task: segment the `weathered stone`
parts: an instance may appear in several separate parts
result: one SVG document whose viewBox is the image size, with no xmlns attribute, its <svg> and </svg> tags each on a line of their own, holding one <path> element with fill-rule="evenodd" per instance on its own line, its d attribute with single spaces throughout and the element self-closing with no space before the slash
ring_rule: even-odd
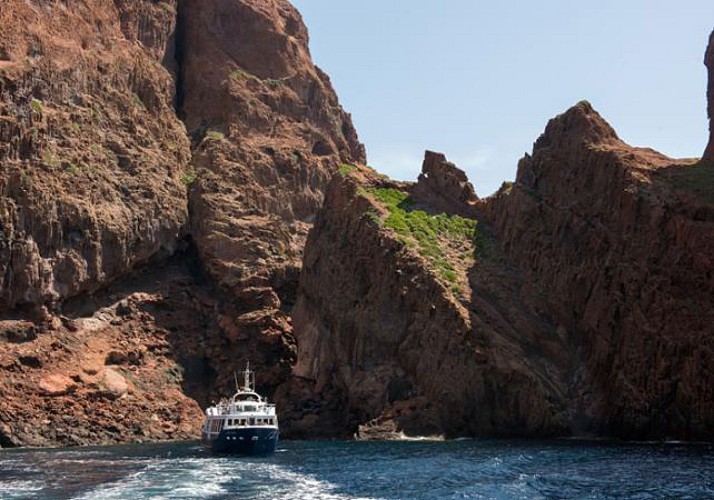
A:
<svg viewBox="0 0 714 500">
<path fill-rule="evenodd" d="M 51 374 L 42 378 L 39 383 L 39 389 L 46 395 L 52 397 L 66 395 L 77 388 L 77 384 L 68 376 L 60 374 Z"/>
<path fill-rule="evenodd" d="M 418 177 L 418 181 L 412 192 L 412 196 L 415 202 L 437 212 L 442 212 L 461 215 L 467 217 L 474 217 L 478 199 L 471 184 L 463 171 L 459 169 L 452 163 L 447 161 L 445 155 L 426 150 L 421 173 Z"/>
<path fill-rule="evenodd" d="M 605 434 L 626 438 L 665 438 L 711 439 L 714 422 L 713 373 L 707 369 L 714 354 L 712 331 L 714 286 L 712 252 L 714 244 L 714 211 L 707 201 L 707 191 L 698 187 L 707 167 L 671 159 L 650 149 L 631 147 L 620 140 L 609 125 L 587 103 L 581 103 L 550 121 L 531 153 L 520 162 L 516 181 L 510 193 L 500 195 L 489 205 L 489 218 L 508 255 L 550 296 L 549 316 L 559 325 L 559 333 L 573 348 L 573 376 L 569 382 L 572 412 L 571 429 L 573 433 Z"/>
<path fill-rule="evenodd" d="M 226 319 L 219 321 L 230 344 L 210 363 L 216 372 L 229 374 L 216 382 L 224 390 L 229 392 L 236 359 L 248 359 L 261 370 L 261 381 L 274 386 L 285 380 L 295 356 L 291 322 L 285 313 L 294 304 L 306 235 L 323 198 L 326 184 L 342 163 L 364 162 L 364 148 L 359 142 L 349 115 L 343 111 L 328 77 L 311 62 L 306 29 L 297 10 L 284 0 L 187 0 L 181 3 L 180 19 L 182 74 L 179 102 L 180 111 L 189 133 L 196 139 L 192 165 L 198 176 L 190 188 L 191 230 L 204 269 L 229 300 L 219 303 L 217 312 Z M 284 338 L 278 342 L 273 337 L 278 331 Z"/>
<path fill-rule="evenodd" d="M 382 209 L 366 192 L 375 187 L 409 190 L 411 186 L 387 181 L 366 168 L 359 167 L 347 176 L 334 178 L 307 245 L 298 301 L 293 314 L 299 350 L 295 374 L 301 380 L 313 381 L 312 394 L 326 394 L 337 403 L 318 409 L 321 423 L 315 434 L 334 428 L 336 436 L 355 433 L 359 424 L 374 423 L 361 429 L 360 434 L 412 434 L 547 435 L 565 432 L 565 387 L 562 380 L 567 362 L 567 352 L 537 311 L 546 305 L 536 298 L 530 303 L 523 302 L 523 292 L 537 295 L 517 273 L 498 267 L 502 257 L 496 254 L 475 260 L 475 267 L 462 269 L 455 265 L 456 281 L 469 289 L 455 293 L 451 285 L 417 253 L 390 230 L 374 222 L 368 215 Z M 284 391 L 280 400 L 288 409 L 294 400 L 297 407 L 287 411 L 286 432 L 309 433 L 301 421 L 312 417 L 301 409 L 303 397 Z M 464 241 L 459 253 L 477 251 L 472 242 Z M 445 244 L 439 243 L 443 258 L 452 258 Z M 463 200 L 465 210 L 473 199 L 469 196 Z M 422 404 L 406 404 L 417 397 Z M 395 408 L 399 406 L 403 414 L 397 418 Z M 521 331 L 521 325 L 528 325 L 528 331 Z"/>
<path fill-rule="evenodd" d="M 70 7 L 37 6 L 21 0 L 7 0 L 0 14 L 0 52 L 7 55 L 0 77 L 0 143 L 0 313 L 19 305 L 53 305 L 79 293 L 98 289 L 160 251 L 172 251 L 187 217 L 187 196 L 180 177 L 189 164 L 189 142 L 183 126 L 173 111 L 174 82 L 169 71 L 160 64 L 175 26 L 176 0 L 125 2 L 79 0 Z"/>
<path fill-rule="evenodd" d="M 408 192 L 427 188 L 391 182 L 362 167 L 333 181 L 308 243 L 294 319 L 299 348 L 294 384 L 279 394 L 288 408 L 286 431 L 310 435 L 304 423 L 320 416 L 321 430 L 391 438 L 404 434 L 487 435 L 601 435 L 628 438 L 714 439 L 714 372 L 708 368 L 714 361 L 714 275 L 714 212 L 706 186 L 706 167 L 692 160 L 676 161 L 652 150 L 628 146 L 586 101 L 550 121 L 531 153 L 521 160 L 514 186 L 478 203 L 461 202 L 479 218 L 474 266 L 467 270 L 469 289 L 453 295 L 432 265 L 384 224 L 386 215 L 369 193 L 372 187 L 389 187 Z M 447 211 L 435 188 L 430 196 L 414 197 L 420 208 L 429 209 L 429 200 L 440 206 L 431 212 Z M 322 394 L 339 403 L 305 412 L 305 403 Z M 454 263 L 454 256 L 438 241 L 442 258 Z M 411 397 L 426 401 L 426 405 L 410 405 Z M 431 422 L 431 428 L 414 426 L 413 422 Z M 460 195 L 451 190 L 456 205 Z M 456 275 L 465 271 L 454 265 Z"/>
<path fill-rule="evenodd" d="M 105 370 L 104 376 L 101 383 L 107 394 L 114 398 L 118 398 L 123 396 L 127 393 L 129 386 L 124 376 L 114 369 L 108 366 Z"/>
</svg>

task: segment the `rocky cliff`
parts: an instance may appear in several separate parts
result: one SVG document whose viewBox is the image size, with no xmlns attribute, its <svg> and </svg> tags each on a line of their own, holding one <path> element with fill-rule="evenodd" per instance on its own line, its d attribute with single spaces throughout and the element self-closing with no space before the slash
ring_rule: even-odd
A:
<svg viewBox="0 0 714 500">
<path fill-rule="evenodd" d="M 233 368 L 247 358 L 262 368 L 267 391 L 285 378 L 295 357 L 289 314 L 295 295 L 305 237 L 331 174 L 343 161 L 364 161 L 364 151 L 325 74 L 312 64 L 307 46 L 307 32 L 298 13 L 286 0 L 182 1 L 81 0 L 76 2 L 12 0 L 4 3 L 0 15 L 0 311 L 1 364 L 0 445 L 79 444 L 195 436 L 201 421 L 200 404 L 230 389 Z"/>
<path fill-rule="evenodd" d="M 184 129 L 173 110 L 174 87 L 172 77 L 160 63 L 174 27 L 171 4 L 142 3 L 145 16 L 155 20 L 140 34 L 127 28 L 138 25 L 134 6 L 126 12 L 112 3 L 79 2 L 70 9 L 61 2 L 34 2 L 5 1 L 0 18 L 4 28 L 0 43 L 0 161 L 2 165 L 0 211 L 2 238 L 0 245 L 0 312 L 20 307 L 53 306 L 67 298 L 100 287 L 161 250 L 172 252 L 187 217 L 186 191 L 180 179 L 189 162 L 189 146 Z M 139 45 L 138 35 L 148 45 Z"/>
<path fill-rule="evenodd" d="M 695 162 L 677 162 L 649 149 L 633 148 L 621 141 L 609 125 L 585 102 L 550 121 L 543 135 L 535 143 L 533 154 L 521 160 L 514 188 L 495 197 L 489 207 L 491 219 L 508 255 L 536 282 L 548 290 L 556 322 L 574 348 L 574 372 L 569 386 L 574 410 L 571 431 L 641 438 L 668 436 L 682 438 L 712 438 L 714 373 L 710 369 L 714 348 L 714 280 L 711 247 L 714 242 L 714 184 L 706 166 Z"/>
<path fill-rule="evenodd" d="M 416 185 L 392 183 L 360 167 L 333 181 L 307 246 L 298 302 L 294 315 L 299 352 L 290 400 L 299 402 L 292 415 L 295 432 L 309 433 L 312 421 L 335 422 L 334 428 L 369 438 L 413 434 L 479 435 L 589 435 L 646 438 L 712 439 L 714 416 L 713 379 L 714 267 L 710 250 L 714 241 L 714 186 L 708 166 L 695 161 L 675 161 L 652 150 L 628 146 L 586 101 L 550 121 L 530 154 L 520 161 L 516 183 L 506 185 L 493 197 L 479 201 L 470 195 L 464 176 L 440 156 L 427 152 L 423 174 Z M 477 230 L 455 246 L 441 231 L 456 212 L 478 218 Z M 316 394 L 328 394 L 340 404 L 321 406 Z M 449 193 L 450 205 L 434 193 Z M 437 189 L 435 179 L 452 179 Z"/>
<path fill-rule="evenodd" d="M 552 435 L 563 432 L 566 422 L 566 396 L 567 348 L 546 313 L 539 290 L 524 280 L 522 274 L 512 266 L 489 229 L 457 215 L 425 212 L 424 199 L 418 197 L 435 178 L 455 178 L 464 175 L 452 165 L 441 161 L 442 168 L 434 167 L 434 154 L 428 152 L 425 163 L 430 173 L 416 185 L 390 182 L 366 168 L 356 167 L 333 179 L 326 200 L 308 242 L 294 320 L 299 343 L 299 356 L 295 371 L 298 378 L 286 399 L 297 403 L 286 431 L 299 435 L 312 435 L 319 417 L 321 432 L 343 434 L 359 430 L 361 436 L 412 434 Z M 463 201 L 473 200 L 473 190 Z"/>
<path fill-rule="evenodd" d="M 191 233 L 196 242 L 204 267 L 223 295 L 217 310 L 225 344 L 217 359 L 212 357 L 212 367 L 224 375 L 223 388 L 229 388 L 236 357 L 249 358 L 262 369 L 261 381 L 274 388 L 289 374 L 295 356 L 289 314 L 293 306 L 306 235 L 322 200 L 324 188 L 337 167 L 344 162 L 364 160 L 364 152 L 348 115 L 343 112 L 327 76 L 310 62 L 308 36 L 298 12 L 286 1 L 182 1 L 179 14 L 181 82 L 178 107 L 194 143 L 192 167 L 197 177 L 190 190 Z"/>
</svg>

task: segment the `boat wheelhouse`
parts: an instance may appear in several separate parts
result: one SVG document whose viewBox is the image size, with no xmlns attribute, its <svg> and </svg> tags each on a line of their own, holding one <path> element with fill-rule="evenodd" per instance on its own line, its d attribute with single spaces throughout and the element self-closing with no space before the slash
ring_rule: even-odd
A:
<svg viewBox="0 0 714 500">
<path fill-rule="evenodd" d="M 279 432 L 278 422 L 275 405 L 270 403 L 255 391 L 255 373 L 249 369 L 249 363 L 243 372 L 243 386 L 229 399 L 224 399 L 217 404 L 206 408 L 205 419 L 202 429 L 202 438 L 211 450 L 218 452 L 245 454 L 266 454 L 275 451 L 278 442 Z"/>
</svg>

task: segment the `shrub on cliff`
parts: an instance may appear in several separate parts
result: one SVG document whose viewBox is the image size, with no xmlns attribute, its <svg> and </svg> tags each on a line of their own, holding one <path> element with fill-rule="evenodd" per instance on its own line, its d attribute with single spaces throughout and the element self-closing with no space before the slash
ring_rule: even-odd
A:
<svg viewBox="0 0 714 500">
<path fill-rule="evenodd" d="M 444 248 L 449 245 L 456 246 L 465 241 L 472 242 L 476 235 L 477 221 L 456 215 L 448 215 L 443 213 L 435 215 L 430 214 L 423 210 L 413 209 L 413 205 L 408 193 L 394 188 L 369 188 L 364 191 L 379 201 L 387 208 L 389 215 L 379 224 L 394 231 L 397 235 L 406 245 L 416 249 L 419 254 L 426 259 L 445 281 L 453 282 L 457 279 L 453 266 L 445 257 Z"/>
</svg>

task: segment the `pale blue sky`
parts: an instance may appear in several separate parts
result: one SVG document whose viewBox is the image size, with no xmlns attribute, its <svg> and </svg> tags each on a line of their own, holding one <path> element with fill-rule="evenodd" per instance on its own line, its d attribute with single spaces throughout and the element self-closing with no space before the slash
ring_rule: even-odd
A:
<svg viewBox="0 0 714 500">
<path fill-rule="evenodd" d="M 562 112 L 580 100 L 587 98 L 628 144 L 652 147 L 674 157 L 700 157 L 709 134 L 706 116 L 706 71 L 702 62 L 709 34 L 714 28 L 714 3 L 710 0 L 604 0 L 583 2 L 559 0 L 524 1 L 430 0 L 292 0 L 301 12 L 310 31 L 312 59 L 330 75 L 343 105 L 352 115 L 360 137 L 367 147 L 368 164 L 397 179 L 414 180 L 419 172 L 424 149 L 439 150 L 466 171 L 480 196 L 491 194 L 503 180 L 514 179 L 517 162 L 542 132 L 548 119 Z"/>
</svg>

